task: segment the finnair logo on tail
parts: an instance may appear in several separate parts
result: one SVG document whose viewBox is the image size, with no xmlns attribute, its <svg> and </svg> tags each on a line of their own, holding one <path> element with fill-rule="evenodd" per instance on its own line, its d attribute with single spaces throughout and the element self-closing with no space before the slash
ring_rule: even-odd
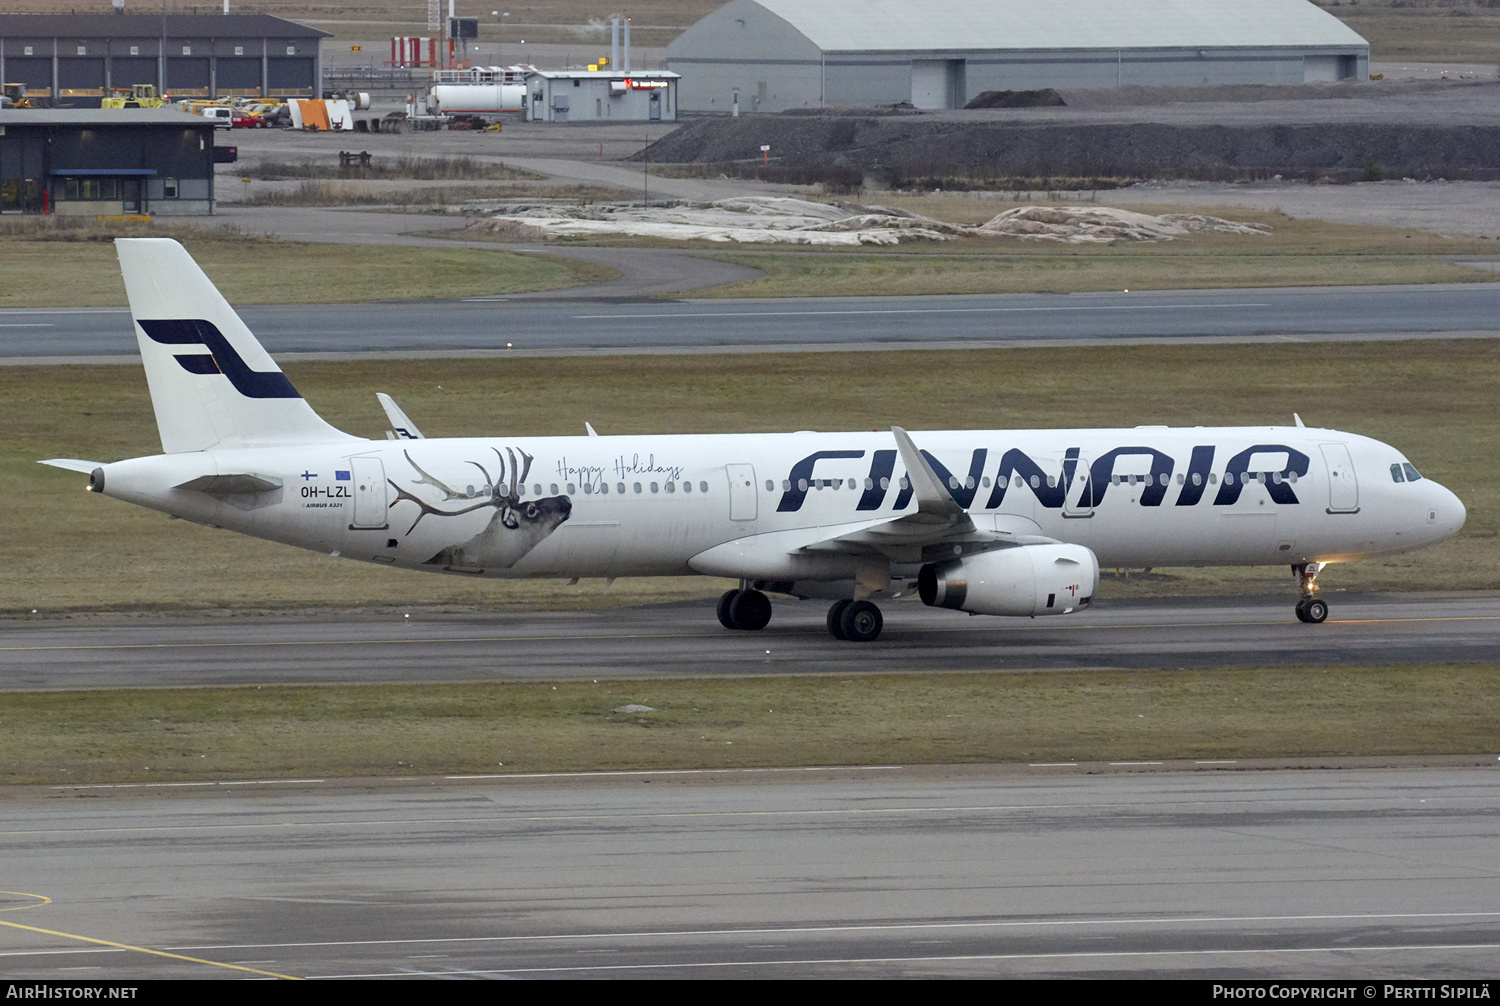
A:
<svg viewBox="0 0 1500 1006">
<path fill-rule="evenodd" d="M 204 375 L 223 374 L 238 392 L 245 397 L 260 399 L 301 397 L 284 374 L 277 372 L 259 372 L 251 369 L 216 326 L 205 320 L 137 320 L 138 324 L 150 339 L 161 345 L 188 345 L 205 347 L 209 352 L 174 354 L 174 358 L 189 373 Z"/>
</svg>

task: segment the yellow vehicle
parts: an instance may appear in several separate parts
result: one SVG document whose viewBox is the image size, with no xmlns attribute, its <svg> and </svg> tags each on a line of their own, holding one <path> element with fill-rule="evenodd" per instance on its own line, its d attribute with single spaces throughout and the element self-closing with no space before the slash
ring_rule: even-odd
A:
<svg viewBox="0 0 1500 1006">
<path fill-rule="evenodd" d="M 26 83 L 6 83 L 0 86 L 0 91 L 3 95 L 5 100 L 3 103 L 5 107 L 20 109 L 30 109 L 34 107 L 26 96 Z"/>
<path fill-rule="evenodd" d="M 136 84 L 128 88 L 112 88 L 112 94 L 101 101 L 101 107 L 118 109 L 131 108 L 160 108 L 167 104 L 167 99 L 157 96 L 155 86 L 148 84 Z"/>
</svg>

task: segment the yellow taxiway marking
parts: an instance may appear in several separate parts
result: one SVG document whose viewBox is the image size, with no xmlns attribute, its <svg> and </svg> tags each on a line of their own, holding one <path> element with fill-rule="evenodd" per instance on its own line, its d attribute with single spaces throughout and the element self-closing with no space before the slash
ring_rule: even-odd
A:
<svg viewBox="0 0 1500 1006">
<path fill-rule="evenodd" d="M 0 912 L 20 911 L 43 906 L 51 903 L 51 899 L 44 896 L 25 892 L 0 891 L 0 895 L 10 895 L 18 897 L 36 899 L 31 903 L 0 908 Z"/>
<path fill-rule="evenodd" d="M 151 643 L 66 644 L 31 646 L 0 646 L 0 652 L 213 648 L 360 646 L 483 643 L 552 642 L 562 640 L 608 639 L 613 640 L 698 639 L 703 634 L 683 633 L 593 634 L 561 633 L 554 635 L 533 635 L 438 638 L 433 637 L 411 638 L 311 640 L 212 641 Z M 1282 625 L 1293 625 L 1289 620 L 1269 620 L 1162 623 L 1098 623 L 1057 625 L 1058 630 L 1105 630 L 1201 628 L 1206 629 Z M 1328 625 L 1359 625 L 1500 620 L 1500 615 L 1470 615 L 1466 616 L 1425 616 L 1386 618 L 1350 618 L 1329 620 Z M 931 626 L 902 627 L 899 631 L 916 633 L 1005 632 L 1037 631 L 1034 625 L 1022 626 Z M 805 634 L 822 634 L 814 630 L 806 630 Z"/>
<path fill-rule="evenodd" d="M 275 978 L 291 980 L 302 980 L 297 977 L 234 964 L 215 961 L 178 954 L 91 937 L 31 926 L 0 920 L 1 926 L 95 944 L 119 949 L 251 973 Z M 50 903 L 50 899 L 43 898 L 42 903 Z M 43 897 L 38 895 L 22 895 L 28 897 Z M 29 908 L 37 905 L 18 906 Z"/>
</svg>

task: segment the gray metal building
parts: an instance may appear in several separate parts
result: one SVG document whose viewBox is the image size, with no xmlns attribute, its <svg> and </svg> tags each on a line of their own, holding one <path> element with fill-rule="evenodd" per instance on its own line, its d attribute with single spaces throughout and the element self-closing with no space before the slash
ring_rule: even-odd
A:
<svg viewBox="0 0 1500 1006">
<path fill-rule="evenodd" d="M 810 0 L 733 0 L 686 30 L 667 47 L 666 65 L 682 74 L 680 101 L 683 112 L 772 112 L 805 107 L 867 107 L 908 102 L 917 108 L 960 108 L 982 91 L 1105 88 L 1133 85 L 1275 84 L 1368 79 L 1369 45 L 1360 35 L 1306 0 Z"/>
<path fill-rule="evenodd" d="M 0 110 L 0 212 L 83 216 L 208 214 L 213 212 L 215 127 L 213 121 L 175 109 L 35 109 L 31 110 Z"/>
<path fill-rule="evenodd" d="M 270 15 L 0 14 L 0 81 L 26 84 L 29 98 L 54 107 L 96 107 L 111 89 L 129 89 L 132 84 L 150 84 L 174 99 L 234 95 L 297 97 L 321 97 L 320 41 L 329 34 Z"/>
<path fill-rule="evenodd" d="M 679 74 L 662 71 L 606 71 L 531 71 L 526 74 L 528 120 L 549 122 L 676 121 Z"/>
</svg>

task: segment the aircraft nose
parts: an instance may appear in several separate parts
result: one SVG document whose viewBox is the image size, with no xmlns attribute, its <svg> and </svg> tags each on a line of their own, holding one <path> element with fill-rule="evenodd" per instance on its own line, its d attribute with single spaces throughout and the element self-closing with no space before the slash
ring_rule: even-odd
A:
<svg viewBox="0 0 1500 1006">
<path fill-rule="evenodd" d="M 1436 482 L 1430 484 L 1431 498 L 1428 505 L 1427 522 L 1441 537 L 1445 538 L 1456 534 L 1466 522 L 1467 513 L 1465 505 L 1454 493 Z"/>
</svg>

